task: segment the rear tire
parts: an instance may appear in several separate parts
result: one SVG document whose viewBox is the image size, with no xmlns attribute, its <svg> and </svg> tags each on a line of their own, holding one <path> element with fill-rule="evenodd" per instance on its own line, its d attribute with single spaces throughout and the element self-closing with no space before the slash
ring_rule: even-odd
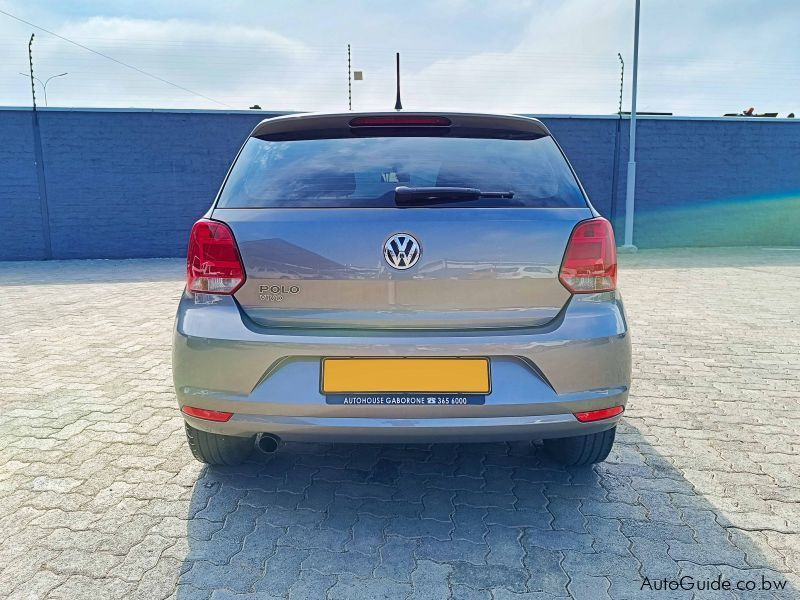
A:
<svg viewBox="0 0 800 600">
<path fill-rule="evenodd" d="M 185 422 L 185 428 L 187 440 L 193 455 L 199 461 L 211 465 L 224 465 L 231 466 L 240 464 L 250 456 L 254 447 L 254 441 L 252 437 L 238 437 L 215 434 L 196 429 Z"/>
<path fill-rule="evenodd" d="M 562 464 L 572 466 L 580 466 L 598 463 L 604 461 L 608 456 L 614 443 L 616 427 L 597 433 L 566 438 L 544 439 L 544 449 L 551 458 Z"/>
</svg>

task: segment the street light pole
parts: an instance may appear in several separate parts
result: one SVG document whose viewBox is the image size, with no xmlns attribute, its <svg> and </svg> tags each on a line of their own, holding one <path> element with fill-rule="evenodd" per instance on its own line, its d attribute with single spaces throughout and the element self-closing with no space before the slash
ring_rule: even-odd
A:
<svg viewBox="0 0 800 600">
<path fill-rule="evenodd" d="M 640 7 L 640 0 L 636 0 L 635 9 L 635 23 L 632 76 L 632 95 L 629 134 L 629 160 L 627 166 L 627 188 L 626 192 L 624 242 L 623 248 L 633 251 L 637 249 L 633 242 L 633 236 L 635 201 L 636 166 L 635 155 L 636 131 L 636 111 L 637 89 L 639 33 Z"/>
<path fill-rule="evenodd" d="M 35 80 L 39 82 L 43 89 L 43 95 L 46 107 L 48 104 L 46 91 L 46 88 L 51 79 L 68 75 L 66 71 L 65 73 L 54 75 L 50 77 L 43 81 L 39 78 L 35 76 L 31 77 Z M 31 76 L 22 72 L 18 73 L 26 77 L 26 78 Z"/>
<path fill-rule="evenodd" d="M 45 81 L 43 85 L 43 93 L 46 106 L 48 106 L 48 104 L 46 90 L 47 85 L 51 79 L 52 79 L 68 75 L 68 73 L 67 72 L 59 74 L 50 77 L 46 80 Z"/>
</svg>

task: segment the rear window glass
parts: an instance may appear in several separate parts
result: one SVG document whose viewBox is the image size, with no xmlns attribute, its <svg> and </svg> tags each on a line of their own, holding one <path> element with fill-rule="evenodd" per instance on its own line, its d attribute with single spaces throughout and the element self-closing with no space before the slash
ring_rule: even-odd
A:
<svg viewBox="0 0 800 600">
<path fill-rule="evenodd" d="M 513 198 L 485 198 L 448 203 L 440 206 L 489 207 L 586 207 L 586 202 L 568 165 L 551 137 L 523 140 L 440 137 L 369 137 L 283 141 L 270 141 L 250 137 L 239 155 L 218 200 L 218 208 L 361 207 L 394 207 L 394 189 L 399 186 L 420 187 L 466 187 L 489 191 L 514 191 Z"/>
</svg>

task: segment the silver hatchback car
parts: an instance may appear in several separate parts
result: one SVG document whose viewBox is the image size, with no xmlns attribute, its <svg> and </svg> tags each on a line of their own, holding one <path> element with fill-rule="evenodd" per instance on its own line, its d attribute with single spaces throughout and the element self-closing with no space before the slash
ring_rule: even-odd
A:
<svg viewBox="0 0 800 600">
<path fill-rule="evenodd" d="M 540 121 L 517 116 L 455 113 L 394 112 L 294 115 L 264 120 L 249 134 L 210 209 L 192 228 L 188 247 L 187 284 L 177 312 L 173 354 L 174 383 L 194 457 L 209 464 L 237 464 L 254 449 L 273 452 L 281 441 L 390 442 L 458 442 L 542 439 L 549 455 L 567 464 L 591 464 L 607 458 L 627 399 L 630 380 L 630 341 L 622 300 L 616 288 L 617 266 L 612 226 L 594 210 L 558 144 Z"/>
</svg>

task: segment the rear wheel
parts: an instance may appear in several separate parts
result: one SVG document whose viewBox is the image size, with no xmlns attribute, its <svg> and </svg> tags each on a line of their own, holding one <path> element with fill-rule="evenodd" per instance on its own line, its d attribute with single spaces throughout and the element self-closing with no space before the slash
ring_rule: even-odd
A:
<svg viewBox="0 0 800 600">
<path fill-rule="evenodd" d="M 593 464 L 601 462 L 607 458 L 613 446 L 616 431 L 616 427 L 597 433 L 566 438 L 544 439 L 544 448 L 548 455 L 556 461 L 566 465 L 577 466 Z"/>
<path fill-rule="evenodd" d="M 212 465 L 238 465 L 249 457 L 254 447 L 254 441 L 252 437 L 238 437 L 215 434 L 196 429 L 185 423 L 185 428 L 188 444 L 195 458 L 201 462 Z"/>
</svg>

